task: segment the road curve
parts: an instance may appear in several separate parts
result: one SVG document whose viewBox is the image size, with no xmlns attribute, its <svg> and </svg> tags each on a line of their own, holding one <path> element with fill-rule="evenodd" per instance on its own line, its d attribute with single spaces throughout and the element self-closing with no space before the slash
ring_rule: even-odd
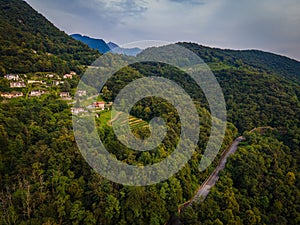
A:
<svg viewBox="0 0 300 225">
<path fill-rule="evenodd" d="M 199 188 L 197 192 L 192 199 L 179 206 L 178 209 L 179 215 L 182 210 L 183 210 L 187 207 L 189 207 L 193 202 L 198 201 L 204 201 L 210 191 L 210 190 L 216 183 L 219 178 L 219 174 L 221 170 L 223 170 L 226 164 L 227 160 L 228 157 L 236 151 L 238 146 L 241 141 L 245 140 L 244 136 L 239 136 L 241 137 L 236 138 L 229 148 L 225 151 L 222 153 L 221 158 L 218 165 L 213 172 L 202 184 Z M 172 216 L 168 222 L 164 225 L 183 225 L 178 217 Z"/>
<path fill-rule="evenodd" d="M 210 191 L 210 190 L 216 183 L 219 178 L 219 174 L 221 170 L 223 170 L 226 164 L 227 160 L 228 157 L 236 151 L 238 146 L 241 141 L 245 140 L 246 139 L 242 136 L 239 137 L 235 139 L 235 140 L 227 150 L 222 153 L 221 158 L 218 165 L 210 176 L 204 181 L 200 187 L 197 192 L 191 200 L 185 203 L 179 208 L 179 212 L 184 208 L 190 206 L 193 202 L 198 201 L 204 201 Z"/>
</svg>

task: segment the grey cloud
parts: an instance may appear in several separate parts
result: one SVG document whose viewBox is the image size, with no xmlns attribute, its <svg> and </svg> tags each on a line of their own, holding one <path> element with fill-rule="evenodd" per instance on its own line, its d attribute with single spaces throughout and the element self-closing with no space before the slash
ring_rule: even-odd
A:
<svg viewBox="0 0 300 225">
<path fill-rule="evenodd" d="M 120 6 L 119 7 L 124 15 L 133 16 L 137 16 L 135 15 L 140 14 L 146 11 L 147 9 L 146 5 L 148 4 L 146 2 L 141 0 L 139 1 L 128 0 L 124 0 L 122 1 L 117 1 L 113 3 L 118 6 Z"/>
<path fill-rule="evenodd" d="M 116 41 L 116 38 L 125 38 L 126 34 L 126 29 L 123 27 L 130 28 L 130 24 L 128 23 L 128 19 L 140 19 L 147 10 L 147 3 L 143 0 L 112 0 L 114 1 L 99 0 L 26 0 L 30 5 L 48 18 L 52 22 L 61 29 L 70 34 L 73 33 L 80 33 L 82 34 L 105 39 L 111 41 Z"/>
<path fill-rule="evenodd" d="M 240 1 L 233 0 L 220 2 L 215 9 L 206 19 L 203 27 L 199 27 L 196 33 L 201 34 L 202 40 L 204 40 L 211 45 L 221 47 L 240 49 L 260 49 L 290 56 L 291 57 L 300 59 L 300 50 L 299 46 L 300 40 L 300 29 L 298 29 L 300 22 L 300 2 L 296 0 L 288 0 L 284 1 L 274 0 L 257 1 L 259 0 L 247 1 L 240 0 Z M 290 46 L 294 46 L 294 49 Z"/>
<path fill-rule="evenodd" d="M 27 0 L 32 6 L 43 14 L 58 27 L 69 33 L 79 33 L 114 41 L 120 44 L 137 40 L 152 39 L 159 39 L 169 41 L 191 41 L 206 45 L 229 48 L 240 49 L 254 48 L 279 53 L 300 59 L 300 31 L 299 27 L 300 21 L 300 0 L 294 0 L 251 0 L 233 0 L 227 1 L 209 0 L 94 0 Z"/>
<path fill-rule="evenodd" d="M 181 3 L 186 4 L 197 5 L 201 5 L 205 4 L 205 2 L 200 0 L 168 0 L 171 2 Z"/>
<path fill-rule="evenodd" d="M 40 10 L 47 10 L 47 8 L 72 14 L 85 18 L 101 18 L 103 22 L 108 20 L 120 21 L 125 17 L 132 16 L 138 16 L 147 10 L 146 3 L 142 0 L 116 0 L 112 1 L 100 0 L 50 0 L 52 1 L 44 0 L 27 0 L 31 5 L 40 8 Z"/>
</svg>

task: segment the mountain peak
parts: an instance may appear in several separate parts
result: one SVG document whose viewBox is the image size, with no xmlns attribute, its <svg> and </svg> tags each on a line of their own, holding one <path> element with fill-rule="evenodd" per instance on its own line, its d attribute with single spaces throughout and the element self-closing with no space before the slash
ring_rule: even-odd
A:
<svg viewBox="0 0 300 225">
<path fill-rule="evenodd" d="M 111 42 L 106 43 L 103 39 L 99 39 L 93 38 L 79 34 L 72 34 L 70 36 L 77 40 L 82 42 L 89 46 L 91 48 L 99 50 L 100 52 L 104 54 L 105 53 L 111 51 L 112 53 L 121 54 L 132 56 L 135 56 L 141 52 L 142 50 L 138 48 L 123 48 L 118 45 L 118 44 Z"/>
<path fill-rule="evenodd" d="M 110 43 L 107 43 L 111 50 L 112 49 L 120 47 L 116 44 L 112 42 L 108 42 Z"/>
<path fill-rule="evenodd" d="M 99 39 L 93 38 L 86 36 L 84 36 L 80 34 L 71 34 L 73 35 L 69 35 L 76 40 L 80 41 L 86 44 L 91 48 L 99 50 L 99 52 L 104 53 L 109 52 L 111 49 L 106 43 L 103 39 Z"/>
</svg>

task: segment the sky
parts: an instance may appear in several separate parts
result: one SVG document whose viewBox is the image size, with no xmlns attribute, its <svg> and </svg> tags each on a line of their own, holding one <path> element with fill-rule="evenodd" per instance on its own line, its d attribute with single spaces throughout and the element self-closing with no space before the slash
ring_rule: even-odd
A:
<svg viewBox="0 0 300 225">
<path fill-rule="evenodd" d="M 186 41 L 193 42 L 212 47 L 236 49 L 257 49 L 280 54 L 300 61 L 300 0 L 295 0 L 26 0 L 32 7 L 42 14 L 59 28 L 69 34 L 77 33 L 114 42 L 120 45 L 132 42 L 146 40 L 160 40 L 170 42 Z"/>
</svg>

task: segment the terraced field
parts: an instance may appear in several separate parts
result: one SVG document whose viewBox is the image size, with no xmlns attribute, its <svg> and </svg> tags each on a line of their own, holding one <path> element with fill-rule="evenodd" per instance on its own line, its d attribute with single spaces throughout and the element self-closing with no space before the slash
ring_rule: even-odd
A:
<svg viewBox="0 0 300 225">
<path fill-rule="evenodd" d="M 147 127 L 148 125 L 149 124 L 145 121 L 141 119 L 131 116 L 129 118 L 129 126 L 133 129 L 144 127 Z M 125 123 L 125 118 L 123 123 L 125 126 L 126 121 Z M 126 116 L 125 114 L 124 116 Z"/>
<path fill-rule="evenodd" d="M 117 118 L 121 120 L 121 125 L 126 125 L 126 116 L 128 116 L 124 113 L 115 113 L 117 114 L 113 115 L 113 119 L 111 119 L 111 111 L 106 111 L 101 113 L 100 114 L 99 118 L 100 122 L 100 126 L 102 126 L 106 125 L 111 126 L 112 121 L 116 120 Z M 147 122 L 141 119 L 131 116 L 129 116 L 129 125 L 131 129 L 136 129 L 144 127 L 148 127 L 149 125 Z"/>
</svg>

